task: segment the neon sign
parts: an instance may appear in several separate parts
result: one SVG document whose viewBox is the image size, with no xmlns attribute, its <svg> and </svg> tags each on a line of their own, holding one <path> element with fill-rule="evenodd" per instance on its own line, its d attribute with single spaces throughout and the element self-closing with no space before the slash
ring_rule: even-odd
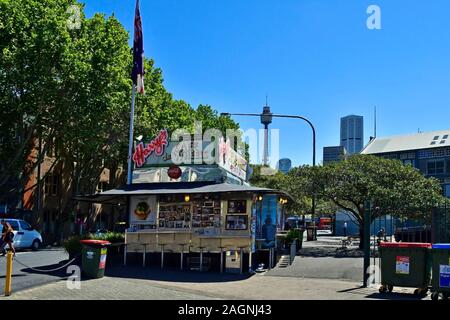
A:
<svg viewBox="0 0 450 320">
<path fill-rule="evenodd" d="M 135 163 L 137 167 L 142 167 L 145 163 L 147 158 L 153 153 L 158 156 L 161 156 L 164 152 L 165 148 L 168 144 L 168 133 L 166 129 L 162 129 L 158 134 L 152 141 L 145 146 L 143 142 L 141 142 L 137 145 L 134 153 L 132 158 Z"/>
</svg>

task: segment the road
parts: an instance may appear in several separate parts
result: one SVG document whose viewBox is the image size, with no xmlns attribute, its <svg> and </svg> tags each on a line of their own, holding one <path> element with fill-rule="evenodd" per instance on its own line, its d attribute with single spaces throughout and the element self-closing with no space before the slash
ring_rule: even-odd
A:
<svg viewBox="0 0 450 320">
<path fill-rule="evenodd" d="M 40 272 L 31 269 L 20 264 L 21 263 L 33 268 L 48 270 L 63 266 L 68 260 L 68 255 L 60 248 L 54 248 L 50 249 L 42 249 L 36 252 L 30 251 L 21 251 L 17 252 L 13 265 L 12 288 L 13 292 L 63 279 L 63 278 L 67 277 L 66 268 L 52 272 Z M 4 288 L 6 268 L 6 257 L 0 257 L 0 289 L 2 294 L 4 292 Z"/>
</svg>

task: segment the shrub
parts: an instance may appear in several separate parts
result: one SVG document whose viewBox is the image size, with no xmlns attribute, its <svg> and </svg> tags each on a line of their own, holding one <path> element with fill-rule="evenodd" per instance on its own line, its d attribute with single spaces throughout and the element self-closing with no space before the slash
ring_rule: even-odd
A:
<svg viewBox="0 0 450 320">
<path fill-rule="evenodd" d="M 291 229 L 286 236 L 286 240 L 285 238 L 286 244 L 290 244 L 296 239 L 301 240 L 303 236 L 303 232 L 298 229 Z"/>
<path fill-rule="evenodd" d="M 72 236 L 65 240 L 63 244 L 65 251 L 69 254 L 69 258 L 74 258 L 76 255 L 81 254 L 82 248 L 82 244 L 81 246 L 80 240 L 90 239 L 97 240 L 104 240 L 109 241 L 111 244 L 124 242 L 125 238 L 124 233 L 112 232 L 106 232 L 108 233 L 95 235 L 96 234 L 86 234 L 82 236 Z"/>
<path fill-rule="evenodd" d="M 63 244 L 65 251 L 69 254 L 69 258 L 72 258 L 81 253 L 81 245 L 80 240 L 82 239 L 84 239 L 79 236 L 72 236 L 65 240 L 64 240 Z"/>
<path fill-rule="evenodd" d="M 90 235 L 92 240 L 93 239 L 100 240 L 104 240 L 108 241 L 113 244 L 116 243 L 120 243 L 125 241 L 125 237 L 124 233 L 112 232 L 108 232 L 104 234 L 94 235 Z"/>
</svg>

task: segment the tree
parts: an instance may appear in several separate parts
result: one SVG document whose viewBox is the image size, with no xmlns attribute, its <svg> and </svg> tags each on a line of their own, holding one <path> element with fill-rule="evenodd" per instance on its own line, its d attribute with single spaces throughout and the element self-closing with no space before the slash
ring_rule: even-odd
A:
<svg viewBox="0 0 450 320">
<path fill-rule="evenodd" d="M 53 141 L 56 131 L 64 129 L 65 109 L 64 100 L 60 98 L 64 93 L 64 88 L 60 85 L 63 77 L 63 66 L 60 62 L 67 52 L 71 39 L 70 32 L 66 25 L 67 16 L 66 11 L 69 6 L 76 4 L 76 0 L 38 0 L 1 0 L 0 5 L 0 71 L 0 160 L 1 164 L 0 173 L 0 197 L 6 194 L 19 191 L 27 179 L 26 173 L 31 172 L 43 160 L 31 155 L 36 146 L 35 139 L 38 135 L 43 141 Z"/>
<path fill-rule="evenodd" d="M 363 238 L 365 209 L 369 209 L 371 213 L 371 223 L 377 218 L 388 214 L 399 217 L 430 219 L 431 209 L 447 201 L 442 194 L 442 190 L 438 180 L 431 178 L 426 178 L 416 169 L 410 166 L 403 165 L 400 161 L 386 159 L 370 155 L 353 155 L 344 161 L 321 167 L 310 168 L 297 176 L 298 184 L 308 192 L 315 192 L 319 198 L 333 202 L 340 208 L 352 214 L 359 225 L 361 239 Z M 360 244 L 362 249 L 362 240 Z"/>
<path fill-rule="evenodd" d="M 0 202 L 5 195 L 15 193 L 19 198 L 29 177 L 51 148 L 57 153 L 53 163 L 64 170 L 69 177 L 63 187 L 73 194 L 95 193 L 101 172 L 107 167 L 115 174 L 118 165 L 126 165 L 128 154 L 128 135 L 130 114 L 132 50 L 129 46 L 129 34 L 115 17 L 96 14 L 91 18 L 86 18 L 83 12 L 83 5 L 74 0 L 0 0 Z M 163 127 L 171 131 L 181 127 L 193 131 L 195 119 L 200 119 L 206 123 L 205 129 L 212 126 L 222 129 L 240 127 L 228 117 L 220 117 L 211 106 L 200 106 L 196 110 L 184 101 L 174 99 L 164 86 L 161 68 L 155 68 L 153 59 L 145 59 L 145 74 L 146 95 L 137 95 L 136 103 L 135 136 L 142 134 L 148 140 Z M 69 28 L 67 9 L 74 4 L 80 8 L 79 28 Z M 60 199 L 59 207 L 67 214 L 72 210 L 73 202 Z M 37 140 L 42 140 L 42 152 L 37 151 Z M 121 182 L 113 179 L 112 185 Z"/>
<path fill-rule="evenodd" d="M 305 186 L 308 180 L 306 172 L 311 167 L 305 166 L 291 169 L 286 175 L 280 171 L 274 171 L 274 175 L 265 175 L 261 174 L 261 169 L 265 166 L 259 165 L 252 165 L 253 172 L 249 182 L 253 185 L 266 188 L 285 191 L 293 198 L 293 201 L 289 201 L 286 207 L 288 215 L 307 215 L 311 214 L 312 204 L 312 194 L 311 189 Z M 336 206 L 328 201 L 320 199 L 316 203 L 316 214 L 331 214 L 336 212 Z M 299 179 L 303 179 L 300 183 Z"/>
</svg>

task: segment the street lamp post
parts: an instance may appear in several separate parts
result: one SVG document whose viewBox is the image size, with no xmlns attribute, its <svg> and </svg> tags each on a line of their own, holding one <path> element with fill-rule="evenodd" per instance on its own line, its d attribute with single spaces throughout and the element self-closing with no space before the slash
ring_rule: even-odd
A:
<svg viewBox="0 0 450 320">
<path fill-rule="evenodd" d="M 316 165 L 316 131 L 314 126 L 310 120 L 302 116 L 292 115 L 287 115 L 271 114 L 270 109 L 267 105 L 263 110 L 263 114 L 245 113 L 221 113 L 222 116 L 249 116 L 260 117 L 261 123 L 265 125 L 265 134 L 267 134 L 267 126 L 271 121 L 273 117 L 280 118 L 288 118 L 299 119 L 307 122 L 309 126 L 310 126 L 312 130 L 313 158 L 312 163 L 314 168 Z M 312 217 L 313 227 L 315 227 L 314 223 L 316 203 L 315 190 L 313 190 L 312 205 Z M 315 236 L 315 228 L 313 232 Z M 264 158 L 266 161 L 266 154 Z"/>
</svg>

